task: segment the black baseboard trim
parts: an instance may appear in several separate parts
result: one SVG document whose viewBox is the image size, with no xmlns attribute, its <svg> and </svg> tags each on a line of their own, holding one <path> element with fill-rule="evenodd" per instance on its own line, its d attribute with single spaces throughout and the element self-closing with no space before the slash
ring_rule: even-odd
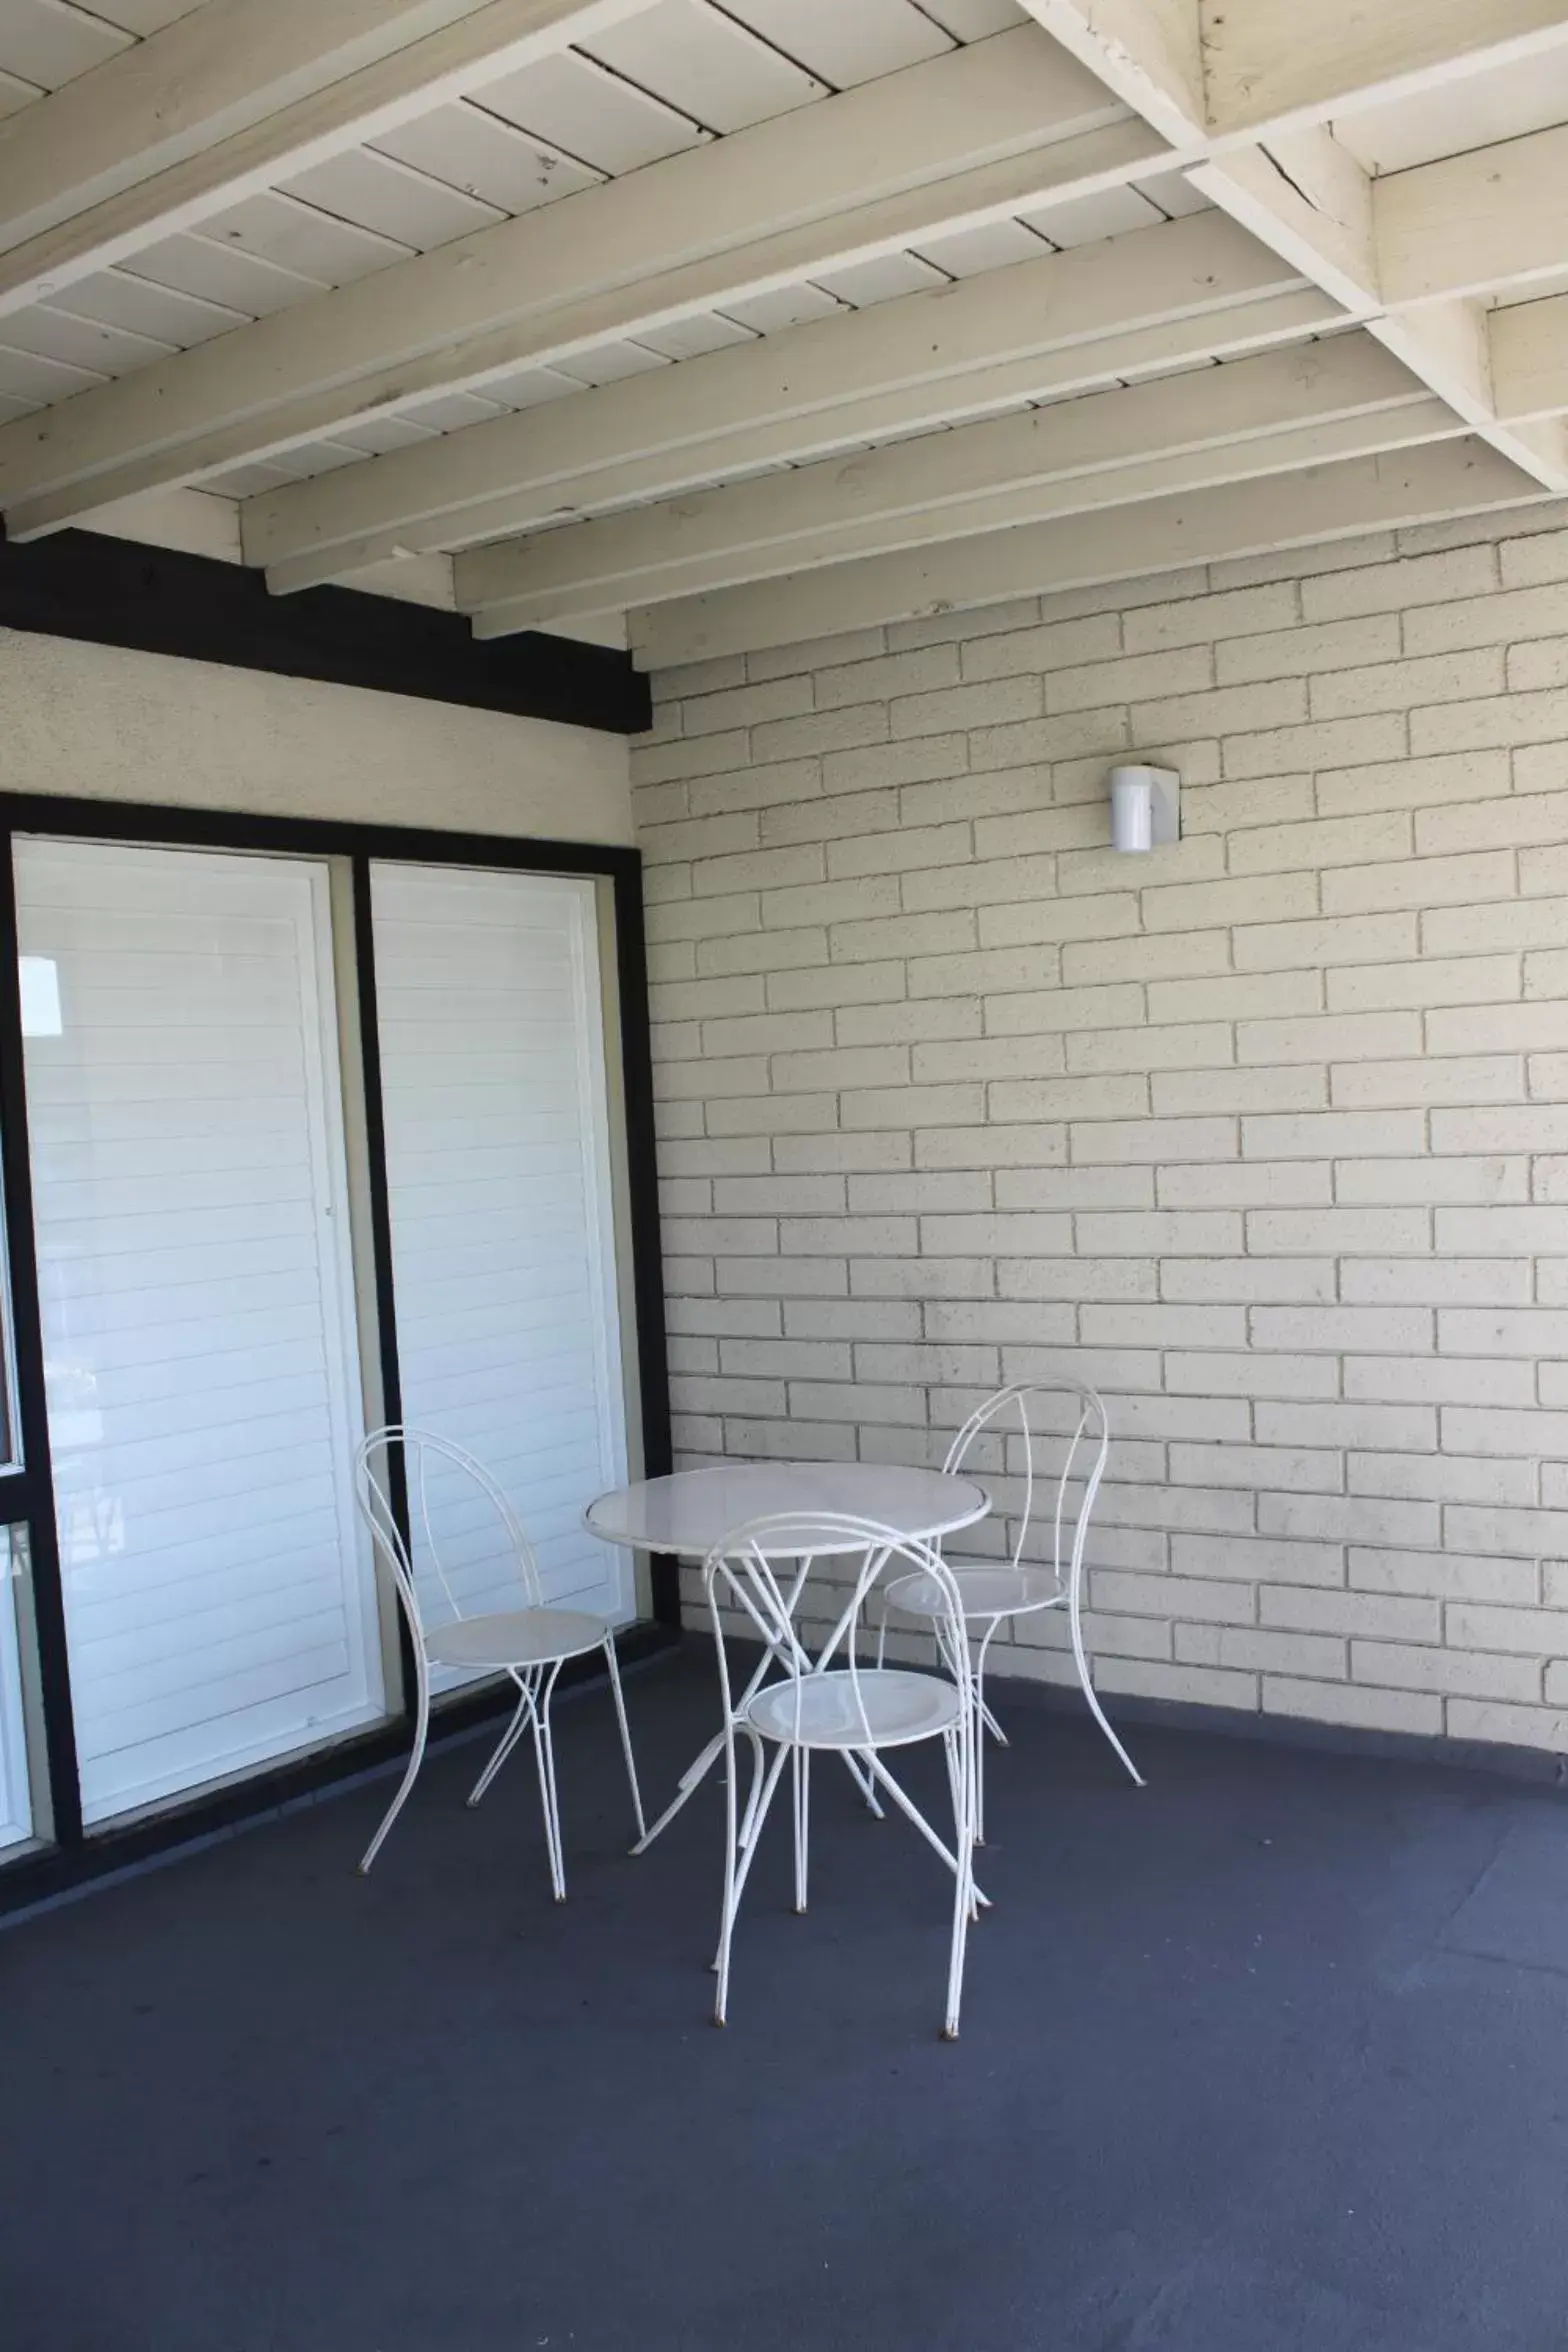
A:
<svg viewBox="0 0 1568 2352">
<path fill-rule="evenodd" d="M 1447 1768 L 1568 1792 L 1568 1755 L 1519 1746 L 1369 1729 L 1299 1718 L 1104 1691 L 1100 1695 L 1117 1730 L 1134 1725 L 1189 1735 L 1214 1736 L 1278 1748 Z M 1002 1667 L 988 1664 L 985 1689 L 1000 1710 L 1023 1704 L 1079 1719 L 1107 1759 L 1108 1770 L 1125 1780 L 1122 1768 L 1106 1746 L 1075 1682 L 1062 1684 L 1006 1673 Z M 749 1672 L 761 1646 L 735 1638 L 728 1646 Z M 688 1624 L 685 1636 L 687 1649 L 711 1648 L 711 1632 Z"/>
<path fill-rule="evenodd" d="M 411 1725 L 400 1717 L 162 1812 L 107 1831 L 70 1850 L 47 1848 L 0 1867 L 0 1930 L 124 1878 L 179 1858 L 403 1767 L 409 1752 Z M 477 1737 L 511 1712 L 516 1693 L 493 1684 L 469 1697 L 457 1697 L 433 1713 L 427 1753 L 433 1755 Z M 617 1636 L 617 1660 L 628 1673 L 676 1651 L 681 1636 L 666 1625 L 642 1621 Z M 556 1688 L 560 1699 L 609 1683 L 599 1652 L 566 1662 Z"/>
<path fill-rule="evenodd" d="M 1568 1791 L 1568 1757 L 1544 1750 L 1424 1734 L 1394 1732 L 1187 1702 L 1105 1692 L 1101 1697 L 1117 1729 L 1133 1724 L 1177 1733 L 1209 1735 L 1285 1749 L 1448 1768 Z M 993 1667 L 988 1670 L 986 1688 L 1003 1708 L 1025 1701 L 1065 1715 L 1080 1715 L 1093 1738 L 1100 1739 L 1077 1688 L 1009 1674 Z M 1112 1756 L 1111 1769 L 1120 1774 L 1121 1767 Z"/>
<path fill-rule="evenodd" d="M 536 631 L 480 642 L 459 614 L 338 586 L 313 588 L 287 597 L 270 596 L 262 573 L 220 559 L 71 528 L 23 546 L 0 541 L 0 627 L 543 719 L 624 735 L 651 725 L 650 688 L 626 652 Z"/>
</svg>

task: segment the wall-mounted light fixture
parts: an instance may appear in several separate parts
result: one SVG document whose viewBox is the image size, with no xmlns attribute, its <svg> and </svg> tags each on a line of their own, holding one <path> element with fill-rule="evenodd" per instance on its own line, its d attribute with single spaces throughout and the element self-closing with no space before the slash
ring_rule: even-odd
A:
<svg viewBox="0 0 1568 2352">
<path fill-rule="evenodd" d="M 1173 770 L 1145 765 L 1114 766 L 1110 772 L 1112 846 L 1121 853 L 1143 853 L 1175 843 L 1180 835 L 1179 775 Z"/>
</svg>

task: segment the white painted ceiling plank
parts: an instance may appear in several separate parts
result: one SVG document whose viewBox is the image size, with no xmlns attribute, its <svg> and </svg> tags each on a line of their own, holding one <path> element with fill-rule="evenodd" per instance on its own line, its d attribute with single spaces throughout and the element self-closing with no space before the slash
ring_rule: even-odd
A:
<svg viewBox="0 0 1568 2352">
<path fill-rule="evenodd" d="M 51 358 L 0 344 L 0 392 L 46 407 L 108 380 L 106 375 Z"/>
<path fill-rule="evenodd" d="M 1568 20 L 1558 0 L 1424 0 L 1414 6 L 1394 0 L 1316 0 L 1306 8 L 1297 0 L 1203 0 L 1204 64 L 1210 124 L 1217 133 L 1257 132 L 1297 121 L 1339 118 L 1356 108 L 1466 80 L 1492 63 L 1532 61 L 1568 44 Z"/>
<path fill-rule="evenodd" d="M 598 60 L 717 133 L 731 132 L 755 125 L 827 94 L 829 86 L 702 0 L 655 0 L 645 11 L 608 31 L 577 43 Z"/>
<path fill-rule="evenodd" d="M 502 79 L 490 80 L 475 95 L 475 103 L 596 169 L 616 176 L 709 141 L 713 133 L 580 53 L 568 49 Z"/>
<path fill-rule="evenodd" d="M 602 175 L 467 101 L 455 102 L 382 135 L 375 149 L 511 217 L 595 184 Z"/>
<path fill-rule="evenodd" d="M 368 147 L 338 155 L 282 183 L 283 190 L 348 222 L 376 232 L 422 254 L 504 219 L 503 211 Z"/>
<path fill-rule="evenodd" d="M 97 504 L 281 445 L 438 382 L 459 383 L 675 315 L 866 252 L 910 245 L 955 205 L 1002 210 L 1086 175 L 1113 181 L 1148 163 L 1148 132 L 1118 123 L 1097 133 L 1091 127 L 1120 112 L 1091 78 L 1027 26 L 1018 35 L 979 44 L 654 167 L 644 179 L 611 183 L 371 277 L 312 306 L 309 322 L 271 321 L 127 380 L 107 406 L 94 397 L 53 421 L 46 441 L 27 424 L 0 431 L 0 495 L 6 505 L 92 475 Z"/>
<path fill-rule="evenodd" d="M 1360 535 L 1371 528 L 1538 502 L 1540 486 L 1486 446 L 1460 440 L 1410 452 L 1311 468 L 1260 486 L 1246 483 L 963 540 L 637 610 L 629 618 L 639 666 L 651 669 L 901 619 L 1279 548 Z"/>
<path fill-rule="evenodd" d="M 1354 110 L 1334 120 L 1335 136 L 1375 175 L 1382 176 L 1528 134 L 1568 120 L 1568 50 L 1567 46 L 1527 60 L 1481 73 L 1382 106 Z"/>
<path fill-rule="evenodd" d="M 204 0 L 92 0 L 89 12 L 140 38 L 145 38 L 193 11 Z"/>
<path fill-rule="evenodd" d="M 365 419 L 343 429 L 338 438 L 345 445 L 356 449 L 365 456 L 376 456 L 428 442 L 434 436 L 431 428 L 420 425 L 404 414 Z"/>
<path fill-rule="evenodd" d="M 722 314 L 756 335 L 773 335 L 812 320 L 830 316 L 845 307 L 820 284 L 805 282 L 778 287 L 756 295 L 726 302 Z"/>
<path fill-rule="evenodd" d="M 45 94 L 41 87 L 0 69 L 0 119 L 3 119 L 40 100 Z"/>
<path fill-rule="evenodd" d="M 458 431 L 472 425 L 494 420 L 499 412 L 496 403 L 466 392 L 449 392 L 418 402 L 400 413 L 442 434 Z"/>
<path fill-rule="evenodd" d="M 55 302 L 42 306 L 89 318 L 184 350 L 250 321 L 250 315 L 115 269 L 74 281 Z M 25 318 L 33 314 L 24 309 L 14 315 Z"/>
<path fill-rule="evenodd" d="M 616 342 L 575 354 L 559 362 L 559 372 L 585 386 L 600 386 L 662 369 L 670 364 L 657 352 L 634 343 Z"/>
<path fill-rule="evenodd" d="M 717 313 L 696 315 L 642 331 L 638 339 L 671 360 L 685 360 L 754 340 L 752 333 L 736 321 Z"/>
<path fill-rule="evenodd" d="M 646 0 L 265 0 L 207 0 L 206 6 L 0 128 L 0 307 L 13 307 L 128 255 L 149 237 L 169 233 L 432 108 L 495 75 L 504 75 L 561 46 L 573 33 L 619 20 Z M 407 41 L 410 26 L 424 26 L 422 37 Z"/>
<path fill-rule="evenodd" d="M 1129 185 L 1054 204 L 1030 209 L 1019 217 L 1059 249 L 1092 243 L 1154 225 L 1162 217 L 1159 207 Z"/>
<path fill-rule="evenodd" d="M 33 352 L 103 378 L 114 378 L 168 355 L 171 345 L 42 305 L 15 315 L 0 325 L 0 341 L 13 349 Z"/>
<path fill-rule="evenodd" d="M 860 309 L 947 283 L 947 273 L 915 254 L 890 254 L 820 275 L 816 283 L 840 302 Z"/>
<path fill-rule="evenodd" d="M 250 319 L 259 319 L 294 306 L 326 291 L 322 283 L 243 251 L 232 245 L 191 234 L 172 237 L 141 249 L 125 273 L 243 313 Z"/>
<path fill-rule="evenodd" d="M 1264 497 L 1272 480 L 1341 459 L 1405 450 L 1457 438 L 1462 429 L 1444 403 L 1426 394 L 1401 410 L 1282 430 L 1167 456 L 1151 451 L 1121 467 L 1019 485 L 923 513 L 866 522 L 849 521 L 771 548 L 742 549 L 599 585 L 594 595 L 644 606 L 742 587 L 781 576 L 818 578 L 858 561 L 910 554 L 1066 516 L 1104 515 L 1155 498 L 1230 483 L 1254 484 Z M 578 590 L 578 604 L 564 589 L 482 605 L 471 613 L 475 636 L 488 639 L 551 624 L 560 612 L 580 608 L 586 593 Z M 460 602 L 463 565 L 473 557 L 457 557 Z"/>
<path fill-rule="evenodd" d="M 963 280 L 1020 262 L 1039 258 L 1044 240 L 1018 218 L 1003 218 L 958 231 L 921 238 L 918 253 L 950 277 Z"/>
<path fill-rule="evenodd" d="M 10 75 L 51 92 L 134 46 L 133 36 L 98 17 L 72 7 L 55 5 L 53 0 L 9 0 L 0 22 L 0 66 Z"/>
<path fill-rule="evenodd" d="M 1216 214 L 1060 257 L 1037 245 L 1035 264 L 811 325 L 565 406 L 523 428 L 509 420 L 453 444 L 435 463 L 428 452 L 383 461 L 350 490 L 256 508 L 246 519 L 251 560 L 280 566 L 279 584 L 332 576 L 332 549 L 343 541 L 408 534 L 432 517 L 436 536 L 457 526 L 457 540 L 513 528 L 563 502 L 561 485 L 575 476 L 574 499 L 643 494 L 755 462 L 939 422 L 942 417 L 1024 400 L 1052 387 L 1100 381 L 1120 367 L 1151 366 L 1300 332 L 1338 316 L 1323 296 L 1298 294 L 1293 274 L 1227 219 Z"/>
<path fill-rule="evenodd" d="M 952 41 L 931 15 L 901 0 L 779 0 L 725 0 L 730 13 L 810 71 L 840 89 L 875 78 L 922 59 L 944 53 Z"/>
<path fill-rule="evenodd" d="M 920 0 L 920 4 L 935 21 L 961 41 L 975 41 L 1015 27 L 1025 16 L 1017 0 Z"/>
<path fill-rule="evenodd" d="M 327 287 L 346 284 L 410 255 L 410 246 L 340 219 L 279 190 L 250 197 L 212 217 L 203 225 L 203 237 L 253 255 Z"/>
<path fill-rule="evenodd" d="M 1562 195 L 1568 183 L 1568 124 L 1390 176 L 1372 183 L 1384 299 L 1392 305 L 1522 284 L 1560 271 L 1568 254 Z"/>
<path fill-rule="evenodd" d="M 633 575 L 806 538 L 851 534 L 861 522 L 916 517 L 931 521 L 934 511 L 1051 479 L 1131 464 L 1144 455 L 1218 446 L 1329 419 L 1411 409 L 1423 392 L 1411 374 L 1364 333 L 1317 346 L 1264 354 L 1138 386 L 972 424 L 848 460 L 833 459 L 745 489 L 720 488 L 705 495 L 474 549 L 458 562 L 459 601 L 469 610 L 543 591 L 570 596 L 579 610 L 607 600 L 599 591 L 626 586 L 625 600 L 638 601 Z"/>
</svg>

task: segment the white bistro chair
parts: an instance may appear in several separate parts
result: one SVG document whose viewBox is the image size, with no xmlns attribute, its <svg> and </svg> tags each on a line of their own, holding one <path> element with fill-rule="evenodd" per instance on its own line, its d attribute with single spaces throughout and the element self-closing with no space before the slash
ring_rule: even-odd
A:
<svg viewBox="0 0 1568 2352">
<path fill-rule="evenodd" d="M 454 1441 L 433 1433 L 391 1424 L 368 1435 L 356 1453 L 356 1494 L 380 1559 L 389 1570 L 408 1622 L 416 1674 L 416 1727 L 412 1755 L 392 1803 L 358 1867 L 367 1874 L 413 1786 L 425 1753 L 430 1711 L 430 1668 L 435 1666 L 509 1673 L 520 1695 L 507 1728 L 466 1801 L 476 1807 L 527 1730 L 533 1733 L 552 1885 L 556 1902 L 565 1900 L 565 1878 L 550 1719 L 551 1697 L 563 1663 L 601 1647 L 605 1655 L 639 1836 L 645 1827 L 617 1662 L 613 1628 L 599 1615 L 547 1606 L 533 1550 L 504 1491 L 480 1462 Z M 431 1472 L 454 1475 L 485 1516 L 496 1519 L 501 1546 L 516 1568 L 518 1607 L 499 1613 L 465 1614 L 443 1556 L 432 1513 Z M 426 1623 L 409 1551 L 392 1504 L 388 1462 L 395 1449 L 403 1458 L 410 1525 L 419 1530 L 449 1612 L 438 1624 Z"/>
<path fill-rule="evenodd" d="M 726 1771 L 726 1858 L 714 2018 L 726 2022 L 731 1950 L 737 1909 L 786 1758 L 792 1762 L 796 1911 L 807 1909 L 810 1769 L 813 1753 L 837 1753 L 848 1765 L 871 1803 L 878 1788 L 906 1815 L 951 1871 L 955 1879 L 944 2036 L 956 2039 L 968 1925 L 982 1901 L 973 1880 L 975 1708 L 964 1619 L 952 1575 L 931 1544 L 837 1513 L 804 1512 L 751 1521 L 725 1536 L 705 1562 L 704 1581 L 715 1636 L 725 1722 Z M 930 1579 L 942 1663 L 936 1672 L 863 1664 L 856 1657 L 854 1634 L 867 1601 L 896 1570 Z M 934 1739 L 944 1742 L 953 1812 L 953 1846 L 946 1845 L 882 1761 L 884 1751 Z M 825 1549 L 848 1574 L 832 1593 L 839 1612 L 813 1660 L 800 1633 L 800 1605 L 814 1556 Z M 747 1639 L 760 1638 L 766 1655 L 737 1697 L 732 1686 L 725 1615 Z M 738 1799 L 737 1736 L 748 1742 L 754 1767 L 743 1813 Z"/>
<path fill-rule="evenodd" d="M 966 1624 L 977 1638 L 973 1669 L 978 1728 L 976 1752 L 976 1838 L 984 1839 L 984 1732 L 1006 1746 L 1006 1740 L 983 1695 L 987 1650 L 1002 1623 L 1051 1608 L 1066 1610 L 1077 1676 L 1093 1716 L 1136 1786 L 1144 1781 L 1105 1714 L 1095 1689 L 1082 1631 L 1085 1550 L 1091 1516 L 1108 1458 L 1109 1436 L 1105 1406 L 1096 1391 L 1075 1382 L 1042 1380 L 1005 1386 L 977 1407 L 954 1437 L 942 1467 L 958 1473 L 979 1437 L 1000 1425 L 1005 1444 L 1015 1423 L 1022 1451 L 1023 1499 L 1010 1557 L 1006 1561 L 948 1563 Z M 1035 1398 L 1067 1399 L 1076 1419 L 1055 1488 L 1048 1562 L 1026 1560 L 1039 1490 L 1049 1483 L 1036 1464 L 1037 1431 L 1031 1426 L 1029 1408 Z M 948 1607 L 946 1591 L 923 1573 L 899 1577 L 884 1588 L 877 1662 L 884 1659 L 889 1614 L 911 1616 L 933 1624 L 940 1644 Z M 1071 1492 L 1077 1466 L 1076 1501 Z"/>
</svg>

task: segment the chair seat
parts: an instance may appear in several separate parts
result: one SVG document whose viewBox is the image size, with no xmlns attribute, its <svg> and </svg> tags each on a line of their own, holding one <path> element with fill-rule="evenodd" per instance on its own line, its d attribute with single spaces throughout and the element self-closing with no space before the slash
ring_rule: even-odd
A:
<svg viewBox="0 0 1568 2352">
<path fill-rule="evenodd" d="M 781 1680 L 756 1693 L 741 1713 L 759 1733 L 772 1740 L 814 1748 L 849 1750 L 906 1744 L 949 1731 L 960 1719 L 960 1699 L 956 1686 L 940 1678 L 908 1670 L 867 1667 L 853 1678 L 847 1668 L 804 1676 L 799 1685 L 799 1729 L 796 1712 L 796 1684 Z"/>
<path fill-rule="evenodd" d="M 1051 1570 L 983 1564 L 955 1565 L 951 1570 L 966 1621 L 988 1621 L 1067 1603 L 1067 1592 Z M 946 1614 L 947 1603 L 935 1578 L 923 1572 L 897 1579 L 886 1588 L 889 1608 L 918 1616 L 939 1617 Z"/>
<path fill-rule="evenodd" d="M 541 1607 L 477 1616 L 429 1629 L 426 1638 L 426 1654 L 435 1663 L 457 1667 L 531 1667 L 582 1654 L 602 1645 L 609 1630 L 604 1620 L 582 1612 Z"/>
</svg>

